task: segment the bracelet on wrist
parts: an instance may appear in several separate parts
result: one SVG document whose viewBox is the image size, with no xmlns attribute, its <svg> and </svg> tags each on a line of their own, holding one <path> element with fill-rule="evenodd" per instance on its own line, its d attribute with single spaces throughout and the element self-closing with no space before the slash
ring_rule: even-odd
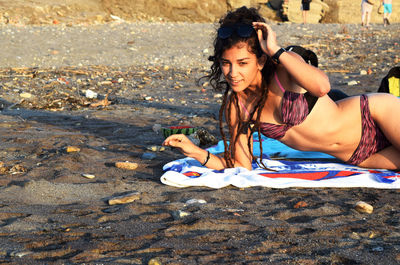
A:
<svg viewBox="0 0 400 265">
<path fill-rule="evenodd" d="M 207 156 L 204 162 L 205 163 L 200 164 L 203 166 L 205 166 L 208 162 L 210 158 L 210 153 L 211 152 L 207 151 Z"/>
<path fill-rule="evenodd" d="M 280 63 L 279 58 L 280 57 L 282 53 L 286 52 L 287 51 L 283 48 L 281 48 L 271 57 L 273 61 L 277 64 L 279 64 Z"/>
</svg>

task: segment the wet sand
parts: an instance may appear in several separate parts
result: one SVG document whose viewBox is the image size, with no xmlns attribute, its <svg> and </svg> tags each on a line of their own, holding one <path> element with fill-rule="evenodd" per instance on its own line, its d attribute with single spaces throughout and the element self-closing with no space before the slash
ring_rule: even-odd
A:
<svg viewBox="0 0 400 265">
<path fill-rule="evenodd" d="M 2 144 L 0 156 L 0 260 L 2 264 L 162 264 L 397 264 L 400 260 L 400 207 L 397 190 L 358 189 L 273 189 L 257 187 L 242 189 L 230 187 L 217 190 L 198 187 L 179 189 L 160 184 L 163 164 L 183 156 L 174 150 L 151 151 L 162 143 L 163 137 L 153 126 L 191 125 L 205 128 L 219 139 L 217 113 L 222 96 L 206 85 L 198 86 L 196 81 L 208 72 L 207 58 L 211 53 L 212 24 L 166 23 L 113 23 L 96 26 L 45 26 L 1 26 L 0 74 L 1 78 L 0 103 L 0 136 Z M 381 79 L 391 67 L 399 63 L 399 28 L 396 24 L 386 28 L 375 24 L 368 32 L 357 25 L 324 24 L 318 25 L 275 24 L 274 28 L 282 45 L 302 44 L 318 53 L 321 68 L 327 72 L 334 88 L 340 89 L 351 95 L 377 91 Z M 138 199 L 128 204 L 109 205 L 108 199 L 138 191 Z M 362 214 L 354 210 L 356 201 L 364 201 L 374 206 L 373 214 Z M 139 167 L 133 171 L 114 167 L 118 161 L 136 162 Z M 88 89 L 98 94 L 97 98 L 87 98 Z M 77 152 L 67 152 L 67 146 L 79 147 Z M 190 203 L 191 199 L 203 200 L 207 203 Z M 294 207 L 300 201 L 305 202 L 304 207 Z M 88 179 L 84 174 L 95 176 Z"/>
</svg>

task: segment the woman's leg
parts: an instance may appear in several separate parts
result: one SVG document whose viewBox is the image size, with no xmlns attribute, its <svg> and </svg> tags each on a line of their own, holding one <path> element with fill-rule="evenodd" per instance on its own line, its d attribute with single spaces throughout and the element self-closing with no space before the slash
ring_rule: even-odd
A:
<svg viewBox="0 0 400 265">
<path fill-rule="evenodd" d="M 399 117 L 400 113 L 400 99 L 392 94 L 386 93 L 375 93 L 373 94 L 369 94 L 369 106 L 372 118 L 378 125 L 387 138 L 392 144 L 396 149 L 400 151 L 400 121 Z"/>
<path fill-rule="evenodd" d="M 400 151 L 393 146 L 390 146 L 372 155 L 357 166 L 369 168 L 382 168 L 392 170 L 399 170 L 400 168 Z"/>
</svg>

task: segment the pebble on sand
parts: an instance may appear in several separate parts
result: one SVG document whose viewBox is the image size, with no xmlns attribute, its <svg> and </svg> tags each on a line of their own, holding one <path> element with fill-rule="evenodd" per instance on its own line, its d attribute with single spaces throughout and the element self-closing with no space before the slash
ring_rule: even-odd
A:
<svg viewBox="0 0 400 265">
<path fill-rule="evenodd" d="M 94 179 L 95 177 L 95 175 L 91 174 L 84 174 L 86 173 L 82 174 L 82 176 L 88 179 Z"/>
<path fill-rule="evenodd" d="M 130 203 L 140 198 L 140 196 L 139 192 L 133 192 L 131 193 L 115 197 L 108 200 L 108 203 L 109 205 L 124 204 Z"/>
<path fill-rule="evenodd" d="M 371 214 L 373 211 L 373 206 L 372 206 L 369 204 L 365 202 L 361 201 L 360 201 L 356 203 L 355 208 L 358 212 L 362 213 L 366 213 Z"/>
<path fill-rule="evenodd" d="M 67 146 L 66 148 L 66 152 L 68 153 L 75 152 L 80 152 L 80 148 L 75 146 Z"/>
<path fill-rule="evenodd" d="M 133 162 L 129 162 L 127 161 L 125 162 L 117 162 L 115 163 L 115 167 L 123 169 L 132 170 L 134 170 L 138 168 L 138 164 Z"/>
<path fill-rule="evenodd" d="M 27 99 L 32 97 L 32 94 L 31 94 L 27 92 L 22 92 L 24 93 L 20 93 L 20 97 L 23 98 L 27 98 Z"/>
</svg>

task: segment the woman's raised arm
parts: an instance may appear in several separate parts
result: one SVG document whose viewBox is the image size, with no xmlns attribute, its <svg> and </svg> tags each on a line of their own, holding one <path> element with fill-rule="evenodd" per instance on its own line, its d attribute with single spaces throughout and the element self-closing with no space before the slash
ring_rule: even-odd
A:
<svg viewBox="0 0 400 265">
<path fill-rule="evenodd" d="M 321 70 L 313 66 L 308 64 L 298 55 L 292 52 L 282 52 L 279 57 L 279 67 L 284 67 L 290 77 L 296 84 L 305 89 L 315 96 L 320 97 L 326 95 L 330 90 L 330 85 L 328 76 Z M 282 48 L 277 43 L 276 34 L 268 24 L 259 22 L 254 22 L 253 25 L 257 32 L 259 41 L 262 49 L 268 56 L 273 57 Z"/>
</svg>

